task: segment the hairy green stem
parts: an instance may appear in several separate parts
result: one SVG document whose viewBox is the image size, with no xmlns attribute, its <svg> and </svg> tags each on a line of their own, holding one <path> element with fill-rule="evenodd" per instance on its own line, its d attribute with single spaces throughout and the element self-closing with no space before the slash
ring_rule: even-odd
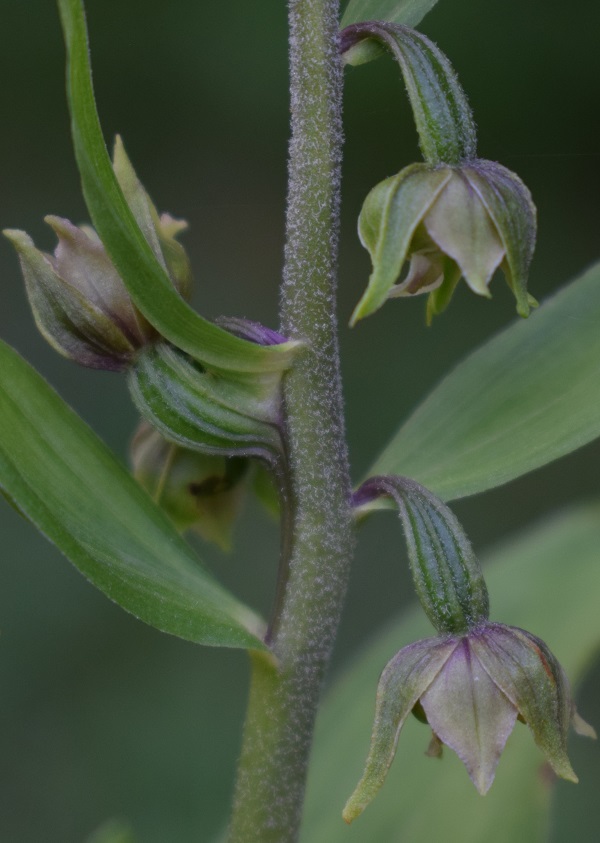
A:
<svg viewBox="0 0 600 843">
<path fill-rule="evenodd" d="M 337 44 L 339 0 L 289 0 L 292 134 L 290 148 L 286 254 L 281 299 L 282 330 L 288 337 L 305 339 L 308 347 L 285 379 L 285 412 L 293 506 L 292 533 L 285 591 L 271 623 L 273 660 L 261 655 L 253 656 L 252 683 L 232 821 L 229 834 L 230 843 L 291 843 L 298 839 L 310 747 L 323 678 L 328 665 L 346 591 L 353 540 L 350 487 L 340 379 L 335 304 L 341 146 L 341 68 Z"/>
</svg>

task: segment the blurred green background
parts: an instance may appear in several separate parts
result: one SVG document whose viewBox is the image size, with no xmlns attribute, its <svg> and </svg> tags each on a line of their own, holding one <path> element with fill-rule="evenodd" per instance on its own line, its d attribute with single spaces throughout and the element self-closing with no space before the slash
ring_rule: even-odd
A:
<svg viewBox="0 0 600 843">
<path fill-rule="evenodd" d="M 109 816 L 128 817 L 143 843 L 209 841 L 226 816 L 240 736 L 247 680 L 245 654 L 201 649 L 154 632 L 109 603 L 5 504 L 0 510 L 2 584 L 0 594 L 0 838 L 8 843 L 79 843 Z M 87 0 L 97 98 L 107 138 L 120 131 L 139 174 L 159 208 L 190 221 L 185 241 L 196 272 L 195 302 L 206 316 L 234 313 L 275 325 L 283 238 L 288 119 L 285 5 L 284 1 L 199 3 L 191 0 Z M 531 189 L 539 209 L 539 242 L 529 288 L 542 298 L 598 258 L 600 95 L 600 7 L 585 0 L 484 0 L 442 0 L 421 26 L 451 58 L 470 98 L 479 127 L 480 153 L 517 171 Z M 1 0 L 0 49 L 0 227 L 25 228 L 43 248 L 54 247 L 42 215 L 52 212 L 81 222 L 86 217 L 71 149 L 63 85 L 63 47 L 54 2 Z M 353 473 L 358 480 L 399 423 L 454 362 L 514 317 L 514 303 L 501 278 L 496 278 L 493 304 L 459 289 L 449 311 L 426 329 L 423 301 L 394 302 L 352 332 L 342 327 L 342 350 Z M 345 107 L 346 139 L 340 305 L 343 326 L 366 281 L 370 264 L 355 235 L 355 222 L 364 196 L 375 183 L 418 157 L 415 133 L 397 69 L 389 59 L 347 72 Z M 51 352 L 33 327 L 14 254 L 2 240 L 0 335 L 33 362 L 125 461 L 135 418 L 122 377 L 78 369 Z M 599 495 L 600 443 L 503 488 L 454 505 L 479 550 L 569 501 Z M 335 661 L 336 668 L 411 596 L 394 518 L 381 516 L 363 529 Z M 250 603 L 267 613 L 271 600 L 277 553 L 277 529 L 252 503 L 239 526 L 232 556 L 202 546 L 201 552 L 216 575 Z M 573 741 L 573 760 L 581 785 L 558 784 L 552 842 L 598 839 L 600 763 L 597 745 Z M 586 718 L 600 725 L 600 672 L 596 669 L 579 689 L 579 707 Z"/>
</svg>

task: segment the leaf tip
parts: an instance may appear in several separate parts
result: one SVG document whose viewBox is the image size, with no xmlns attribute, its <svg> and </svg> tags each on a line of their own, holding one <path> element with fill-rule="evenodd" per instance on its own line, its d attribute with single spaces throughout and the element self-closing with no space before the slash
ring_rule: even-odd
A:
<svg viewBox="0 0 600 843">
<path fill-rule="evenodd" d="M 363 812 L 364 806 L 357 802 L 353 794 L 348 801 L 345 806 L 342 813 L 342 817 L 345 823 L 349 826 Z"/>
</svg>

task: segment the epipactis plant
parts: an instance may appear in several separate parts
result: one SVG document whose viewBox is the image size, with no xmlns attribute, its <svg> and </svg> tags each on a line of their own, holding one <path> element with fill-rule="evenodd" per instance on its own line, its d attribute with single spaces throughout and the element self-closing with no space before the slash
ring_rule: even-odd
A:
<svg viewBox="0 0 600 843">
<path fill-rule="evenodd" d="M 58 0 L 68 53 L 68 87 L 76 157 L 93 226 L 77 226 L 57 215 L 45 218 L 59 239 L 53 256 L 40 251 L 23 231 L 4 231 L 18 253 L 35 322 L 55 350 L 84 366 L 126 372 L 132 397 L 143 419 L 132 443 L 133 472 L 143 492 L 49 389 L 16 355 L 0 345 L 2 360 L 0 475 L 2 492 L 61 548 L 89 578 L 125 608 L 160 629 L 200 643 L 246 647 L 252 652 L 253 680 L 229 840 L 233 843 L 297 841 L 309 752 L 321 687 L 333 646 L 348 580 L 354 525 L 383 496 L 397 503 L 404 527 L 416 592 L 438 635 L 403 648 L 384 669 L 379 686 L 373 739 L 364 775 L 343 814 L 348 822 L 360 814 L 384 781 L 403 724 L 411 712 L 431 726 L 430 754 L 440 754 L 442 743 L 456 751 L 481 794 L 490 788 L 501 752 L 517 719 L 524 720 L 557 775 L 576 781 L 565 750 L 568 726 L 590 736 L 594 731 L 578 717 L 564 672 L 544 642 L 524 630 L 489 621 L 487 589 L 477 560 L 456 518 L 438 498 L 414 481 L 396 476 L 373 476 L 352 496 L 344 430 L 334 296 L 338 221 L 342 62 L 358 65 L 387 50 L 399 62 L 412 108 L 424 159 L 375 186 L 360 213 L 359 233 L 374 266 L 351 323 L 375 312 L 388 298 L 428 294 L 427 320 L 445 309 L 461 276 L 475 293 L 485 296 L 496 268 L 502 269 L 523 317 L 535 303 L 526 290 L 537 216 L 528 190 L 517 176 L 498 163 L 477 158 L 474 121 L 464 93 L 447 58 L 431 41 L 411 28 L 384 21 L 356 22 L 339 33 L 336 0 L 290 1 L 292 128 L 286 258 L 281 297 L 281 332 L 235 316 L 210 322 L 190 308 L 191 269 L 178 237 L 187 224 L 157 212 L 117 137 L 112 163 L 104 145 L 93 94 L 82 0 Z M 195 530 L 204 538 L 226 547 L 250 478 L 260 496 L 281 518 L 281 555 L 274 609 L 268 626 L 221 588 L 198 564 L 177 531 Z"/>
<path fill-rule="evenodd" d="M 418 598 L 439 635 L 403 647 L 385 667 L 379 683 L 372 740 L 364 775 L 343 811 L 347 823 L 360 815 L 382 785 L 395 754 L 400 731 L 411 712 L 431 726 L 432 738 L 427 754 L 441 756 L 443 743 L 453 749 L 463 762 L 474 785 L 483 796 L 491 787 L 499 758 L 518 718 L 529 726 L 537 743 L 557 776 L 578 782 L 567 755 L 567 735 L 570 724 L 581 735 L 596 738 L 595 731 L 577 714 L 565 672 L 544 642 L 525 630 L 490 621 L 488 594 L 482 570 L 467 538 L 453 513 L 425 488 L 405 477 L 372 477 L 356 492 L 357 511 L 382 496 L 391 498 L 397 504 L 407 540 L 411 569 Z"/>
</svg>

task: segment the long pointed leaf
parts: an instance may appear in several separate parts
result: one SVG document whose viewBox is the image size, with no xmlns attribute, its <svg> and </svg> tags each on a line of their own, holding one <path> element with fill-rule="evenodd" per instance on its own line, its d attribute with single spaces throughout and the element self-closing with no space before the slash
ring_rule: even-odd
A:
<svg viewBox="0 0 600 843">
<path fill-rule="evenodd" d="M 161 335 L 214 370 L 242 372 L 279 371 L 289 366 L 296 343 L 264 347 L 234 336 L 227 331 L 202 318 L 176 292 L 168 276 L 151 249 L 126 202 L 115 176 L 102 134 L 93 93 L 84 9 L 81 0 L 58 0 L 68 55 L 67 80 L 74 146 L 85 198 L 93 223 L 136 305 Z"/>
<path fill-rule="evenodd" d="M 259 620 L 205 572 L 192 551 L 166 517 L 89 428 L 17 353 L 0 341 L 0 490 L 11 503 L 61 550 L 88 579 L 122 607 L 154 627 L 194 642 L 218 646 L 262 648 L 262 642 L 249 630 L 258 630 Z"/>
<path fill-rule="evenodd" d="M 403 24 L 407 26 L 416 27 L 437 2 L 437 0 L 350 0 L 342 18 L 341 26 L 345 27 L 353 23 L 369 20 L 383 20 Z"/>
<path fill-rule="evenodd" d="M 600 436 L 600 264 L 595 266 L 543 304 L 529 319 L 512 325 L 472 354 L 448 375 L 404 424 L 371 469 L 368 475 L 401 474 L 413 478 L 446 500 L 474 494 L 499 485 L 563 456 Z"/>
</svg>

